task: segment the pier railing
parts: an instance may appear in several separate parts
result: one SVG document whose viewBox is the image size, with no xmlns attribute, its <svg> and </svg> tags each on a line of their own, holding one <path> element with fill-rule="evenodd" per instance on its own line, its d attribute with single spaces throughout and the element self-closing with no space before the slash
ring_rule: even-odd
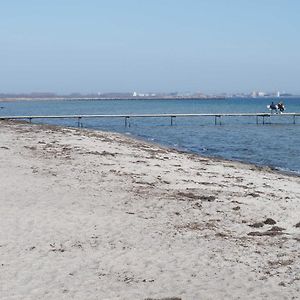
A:
<svg viewBox="0 0 300 300">
<path fill-rule="evenodd" d="M 288 116 L 292 117 L 292 123 L 296 125 L 296 117 L 300 115 L 300 113 L 209 113 L 203 114 L 115 114 L 83 115 L 36 115 L 4 116 L 0 116 L 0 120 L 27 120 L 30 122 L 35 119 L 73 119 L 77 120 L 78 127 L 82 127 L 82 119 L 101 118 L 123 118 L 125 123 L 125 127 L 130 126 L 129 120 L 133 118 L 170 118 L 170 126 L 174 125 L 174 119 L 184 117 L 210 117 L 214 119 L 214 125 L 222 125 L 221 118 L 224 117 L 256 117 L 256 124 L 265 124 L 265 119 L 272 117 L 279 117 Z"/>
</svg>

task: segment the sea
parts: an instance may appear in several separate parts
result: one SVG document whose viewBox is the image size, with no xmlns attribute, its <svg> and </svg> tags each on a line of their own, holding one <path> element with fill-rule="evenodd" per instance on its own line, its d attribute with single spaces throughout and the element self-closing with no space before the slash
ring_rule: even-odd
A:
<svg viewBox="0 0 300 300">
<path fill-rule="evenodd" d="M 279 116 L 275 115 L 263 121 L 261 117 L 256 125 L 256 117 L 222 117 L 215 126 L 215 117 L 176 117 L 171 127 L 170 118 L 130 118 L 126 128 L 124 118 L 82 119 L 83 128 L 117 132 L 185 151 L 199 154 L 203 156 L 222 158 L 250 163 L 261 166 L 268 166 L 283 171 L 300 175 L 300 116 L 295 118 L 295 124 L 292 116 Z M 194 114 L 210 113 L 214 114 L 223 113 L 252 113 L 269 112 L 267 105 L 273 102 L 283 101 L 287 112 L 300 112 L 300 98 L 248 98 L 227 98 L 210 100 L 196 99 L 166 99 L 144 100 L 137 99 L 125 100 L 45 100 L 1 102 L 0 115 L 46 115 L 91 114 Z M 44 123 L 65 126 L 77 127 L 77 120 L 63 119 L 44 119 L 33 121 L 37 123 Z"/>
</svg>

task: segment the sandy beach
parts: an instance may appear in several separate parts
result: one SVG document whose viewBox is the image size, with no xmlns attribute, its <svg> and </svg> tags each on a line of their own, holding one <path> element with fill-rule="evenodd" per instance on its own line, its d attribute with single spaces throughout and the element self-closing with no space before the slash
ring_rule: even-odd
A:
<svg viewBox="0 0 300 300">
<path fill-rule="evenodd" d="M 0 299 L 183 299 L 300 299 L 300 177 L 282 174 L 273 170 L 235 162 L 207 158 L 158 146 L 114 133 L 0 121 L 0 212 Z"/>
</svg>

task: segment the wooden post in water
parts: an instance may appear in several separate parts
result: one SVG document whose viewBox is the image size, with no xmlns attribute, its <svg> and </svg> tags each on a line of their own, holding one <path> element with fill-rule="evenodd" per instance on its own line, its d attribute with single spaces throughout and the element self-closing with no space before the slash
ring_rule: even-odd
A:
<svg viewBox="0 0 300 300">
<path fill-rule="evenodd" d="M 176 118 L 176 116 L 171 116 L 171 126 L 173 126 L 173 118 Z"/>
<path fill-rule="evenodd" d="M 215 125 L 217 125 L 217 118 L 219 118 L 219 125 L 223 125 L 221 123 L 221 115 L 215 115 Z"/>
<path fill-rule="evenodd" d="M 82 117 L 78 117 L 78 127 L 82 127 L 81 118 Z"/>
</svg>

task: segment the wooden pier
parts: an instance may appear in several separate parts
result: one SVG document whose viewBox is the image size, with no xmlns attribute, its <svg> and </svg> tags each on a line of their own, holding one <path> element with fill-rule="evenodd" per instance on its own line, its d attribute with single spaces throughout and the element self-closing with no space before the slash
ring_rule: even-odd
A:
<svg viewBox="0 0 300 300">
<path fill-rule="evenodd" d="M 170 118 L 170 126 L 174 125 L 174 121 L 176 118 L 189 117 L 209 117 L 213 119 L 215 125 L 222 125 L 221 118 L 224 117 L 256 117 L 256 124 L 266 124 L 266 118 L 277 117 L 285 117 L 289 116 L 292 118 L 291 122 L 296 125 L 296 117 L 300 115 L 300 113 L 218 113 L 216 114 L 212 113 L 210 114 L 120 114 L 112 115 L 114 114 L 90 115 L 47 115 L 17 116 L 0 116 L 0 120 L 29 120 L 29 123 L 36 119 L 73 119 L 77 120 L 78 127 L 82 127 L 82 119 L 111 118 L 119 118 L 124 119 L 125 123 L 125 127 L 130 126 L 129 120 L 135 118 Z"/>
</svg>

